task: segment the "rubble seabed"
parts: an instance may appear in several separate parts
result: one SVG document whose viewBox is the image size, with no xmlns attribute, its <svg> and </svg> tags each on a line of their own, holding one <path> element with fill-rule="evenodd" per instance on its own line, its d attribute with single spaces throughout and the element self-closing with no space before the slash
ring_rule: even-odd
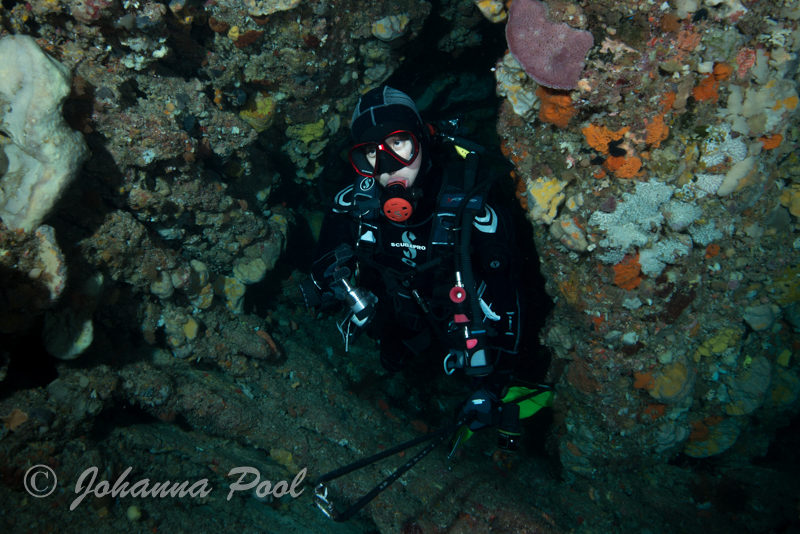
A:
<svg viewBox="0 0 800 534">
<path fill-rule="evenodd" d="M 6 377 L 39 337 L 57 362 L 57 378 L 44 387 L 2 384 L 9 393 L 0 400 L 0 530 L 11 532 L 135 531 L 422 532 L 611 532 L 730 532 L 734 527 L 765 531 L 797 520 L 798 498 L 794 474 L 750 466 L 798 411 L 800 332 L 800 177 L 797 78 L 800 1 L 550 2 L 550 17 L 592 34 L 594 41 L 573 91 L 539 87 L 511 54 L 497 60 L 497 92 L 506 98 L 497 121 L 505 152 L 516 164 L 517 195 L 531 220 L 548 292 L 557 303 L 541 339 L 554 355 L 548 378 L 557 384 L 554 428 L 549 432 L 550 460 L 497 452 L 489 434 L 477 434 L 447 471 L 442 449 L 396 482 L 354 521 L 334 527 L 312 505 L 309 485 L 300 499 L 258 498 L 245 492 L 226 501 L 229 469 L 245 465 L 257 468 L 265 480 L 290 480 L 307 467 L 306 480 L 444 424 L 466 393 L 446 377 L 432 378 L 439 416 L 419 416 L 424 399 L 401 378 L 384 375 L 366 339 L 344 355 L 332 320 L 308 315 L 296 286 L 303 272 L 279 281 L 273 268 L 290 246 L 289 225 L 314 215 L 270 201 L 270 192 L 284 180 L 312 189 L 324 148 L 346 123 L 358 95 L 389 79 L 432 11 L 428 2 L 363 3 L 239 1 L 114 2 L 103 0 L 36 0 L 0 7 L 0 37 L 31 34 L 40 48 L 72 73 L 71 92 L 62 103 L 68 127 L 82 134 L 90 153 L 82 169 L 49 188 L 44 177 L 35 189 L 49 218 L 37 228 L 0 226 L 0 331 L 10 344 L 0 348 L 0 379 Z M 197 500 L 92 497 L 70 512 L 77 477 L 91 466 L 112 483 L 131 465 L 130 480 L 208 480 L 215 492 Z M 482 44 L 477 22 L 484 15 L 499 25 L 507 20 L 502 2 L 446 1 L 441 16 L 450 26 L 437 43 L 440 50 L 457 53 Z M 390 472 L 382 466 L 361 470 L 330 485 L 342 502 L 355 500 Z M 36 464 L 50 465 L 59 476 L 59 489 L 48 499 L 33 499 L 24 490 L 24 471 Z M 245 307 L 244 295 L 260 284 L 279 287 L 267 317 Z M 9 159 L 3 155 L 3 210 L 13 188 Z M 691 458 L 706 459 L 707 473 L 687 470 Z M 2 127 L 0 146 L 22 142 Z"/>
</svg>

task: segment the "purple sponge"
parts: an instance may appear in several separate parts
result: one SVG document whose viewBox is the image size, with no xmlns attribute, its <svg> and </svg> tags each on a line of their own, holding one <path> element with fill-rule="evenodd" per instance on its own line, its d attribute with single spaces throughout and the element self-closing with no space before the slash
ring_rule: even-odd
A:
<svg viewBox="0 0 800 534">
<path fill-rule="evenodd" d="M 563 23 L 554 23 L 547 20 L 547 6 L 538 0 L 514 0 L 509 10 L 509 19 L 506 29 L 506 37 L 510 52 L 534 81 L 547 87 L 558 89 L 574 89 L 578 81 L 586 54 L 594 43 L 591 32 L 575 29 Z"/>
</svg>

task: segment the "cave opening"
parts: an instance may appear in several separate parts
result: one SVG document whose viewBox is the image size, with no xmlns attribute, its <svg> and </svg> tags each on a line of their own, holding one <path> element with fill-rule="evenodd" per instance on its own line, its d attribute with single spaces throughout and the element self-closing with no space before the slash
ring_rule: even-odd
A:
<svg viewBox="0 0 800 534">
<path fill-rule="evenodd" d="M 0 381 L 0 400 L 11 397 L 17 391 L 44 387 L 58 377 L 55 360 L 46 352 L 41 334 L 43 319 L 39 318 L 26 334 L 21 336 L 0 332 L 0 372 L 5 374 Z"/>
<path fill-rule="evenodd" d="M 401 65 L 384 83 L 406 93 L 414 99 L 424 120 L 431 125 L 456 127 L 456 134 L 481 144 L 493 153 L 500 154 L 501 141 L 496 126 L 502 99 L 496 95 L 493 68 L 506 51 L 505 25 L 482 20 L 477 27 L 482 39 L 480 46 L 458 49 L 454 52 L 437 50 L 437 41 L 451 30 L 450 23 L 439 15 L 445 6 L 437 1 L 420 34 L 413 40 L 405 44 L 406 58 Z M 314 182 L 313 187 L 295 182 L 292 178 L 295 172 L 290 161 L 275 164 L 283 178 L 270 199 L 295 209 L 297 220 L 290 228 L 291 246 L 283 253 L 272 275 L 283 283 L 260 284 L 248 291 L 246 309 L 254 302 L 277 302 L 287 293 L 286 282 L 295 270 L 305 273 L 310 272 L 316 246 L 309 215 L 326 209 L 318 189 L 318 180 L 324 180 L 324 195 L 329 198 L 354 179 L 345 158 L 350 141 L 350 129 L 344 127 L 331 139 L 323 160 L 327 162 L 323 176 Z M 550 361 L 549 353 L 540 345 L 539 334 L 554 304 L 545 291 L 545 282 L 540 272 L 539 257 L 534 244 L 533 228 L 524 210 L 514 196 L 514 182 L 507 174 L 493 185 L 493 196 L 502 201 L 512 214 L 517 246 L 522 258 L 520 288 L 523 304 L 524 330 L 516 368 L 517 378 L 530 383 L 543 383 Z M 256 308 L 259 315 L 266 315 L 274 311 L 269 306 Z"/>
</svg>

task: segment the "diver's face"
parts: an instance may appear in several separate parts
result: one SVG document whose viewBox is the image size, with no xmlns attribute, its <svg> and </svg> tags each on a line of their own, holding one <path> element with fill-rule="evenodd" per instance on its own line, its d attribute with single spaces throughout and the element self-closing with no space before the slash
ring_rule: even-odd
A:
<svg viewBox="0 0 800 534">
<path fill-rule="evenodd" d="M 406 189 L 412 187 L 421 167 L 422 156 L 420 147 L 420 154 L 417 154 L 414 160 L 411 164 L 391 173 L 381 173 L 378 178 L 381 185 L 385 187 L 394 183 L 402 183 Z M 402 134 L 387 137 L 384 142 L 391 151 L 401 158 L 408 160 L 413 156 L 414 148 L 413 142 L 408 135 Z M 374 167 L 376 163 L 377 155 L 375 148 L 371 148 L 366 153 L 367 160 Z"/>
</svg>

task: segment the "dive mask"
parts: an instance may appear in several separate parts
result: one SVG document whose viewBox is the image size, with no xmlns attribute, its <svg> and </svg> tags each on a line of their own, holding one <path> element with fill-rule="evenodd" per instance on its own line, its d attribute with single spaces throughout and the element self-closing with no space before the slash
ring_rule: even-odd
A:
<svg viewBox="0 0 800 534">
<path fill-rule="evenodd" d="M 410 165 L 415 161 L 421 151 L 418 139 L 412 132 L 405 130 L 399 130 L 391 133 L 376 142 L 366 142 L 357 144 L 352 147 L 349 154 L 351 164 L 358 174 L 368 177 L 377 177 L 384 173 L 392 173 Z"/>
</svg>

